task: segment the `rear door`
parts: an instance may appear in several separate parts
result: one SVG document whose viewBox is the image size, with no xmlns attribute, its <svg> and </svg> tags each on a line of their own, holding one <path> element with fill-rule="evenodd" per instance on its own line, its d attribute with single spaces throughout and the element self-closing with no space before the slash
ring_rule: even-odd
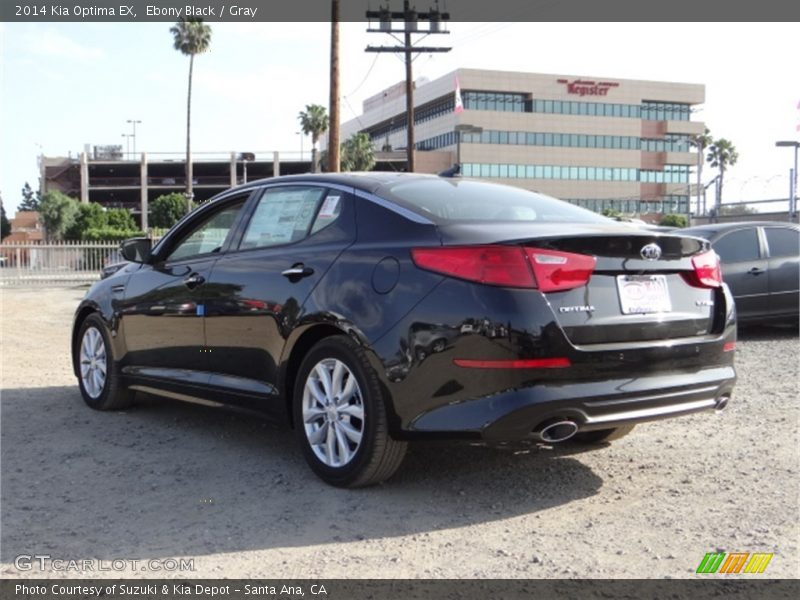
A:
<svg viewBox="0 0 800 600">
<path fill-rule="evenodd" d="M 800 232 L 796 229 L 788 227 L 778 227 L 764 226 L 764 230 L 769 259 L 768 260 L 769 311 L 771 316 L 797 315 L 800 304 Z"/>
<path fill-rule="evenodd" d="M 769 265 L 761 246 L 761 242 L 757 226 L 752 226 L 747 228 L 728 232 L 713 240 L 712 245 L 721 259 L 723 279 L 729 286 L 734 297 L 738 315 L 742 320 L 767 315 L 769 311 L 769 278 L 768 273 Z"/>
<path fill-rule="evenodd" d="M 268 187 L 253 205 L 235 250 L 221 257 L 214 266 L 208 285 L 212 292 L 219 289 L 221 294 L 210 293 L 206 305 L 206 340 L 211 353 L 213 370 L 211 384 L 244 394 L 272 397 L 276 396 L 277 371 L 286 339 L 301 317 L 301 310 L 305 300 L 337 257 L 355 238 L 355 219 L 351 193 L 322 186 L 297 184 Z"/>
</svg>

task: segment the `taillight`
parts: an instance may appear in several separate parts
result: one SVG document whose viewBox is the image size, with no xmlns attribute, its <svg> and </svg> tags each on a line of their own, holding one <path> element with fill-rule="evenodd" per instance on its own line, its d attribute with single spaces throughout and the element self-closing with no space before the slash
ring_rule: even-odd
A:
<svg viewBox="0 0 800 600">
<path fill-rule="evenodd" d="M 718 255 L 712 249 L 692 257 L 692 263 L 694 271 L 685 275 L 684 278 L 692 285 L 696 287 L 716 288 L 721 286 L 722 282 L 722 278 L 720 264 Z"/>
<path fill-rule="evenodd" d="M 535 283 L 523 252 L 518 246 L 475 246 L 471 247 L 454 247 L 420 248 L 412 249 L 412 257 L 416 265 L 425 269 L 479 283 L 509 287 L 530 288 L 535 287 Z"/>
<path fill-rule="evenodd" d="M 592 256 L 535 248 L 525 248 L 539 289 L 544 292 L 561 291 L 583 286 L 587 284 L 596 265 L 596 258 Z"/>
<path fill-rule="evenodd" d="M 436 272 L 484 284 L 521 288 L 537 288 L 543 292 L 561 291 L 578 287 L 587 284 L 596 265 L 596 258 L 589 256 L 551 250 L 513 246 L 483 246 L 422 248 L 412 249 L 412 258 L 417 266 Z"/>
</svg>

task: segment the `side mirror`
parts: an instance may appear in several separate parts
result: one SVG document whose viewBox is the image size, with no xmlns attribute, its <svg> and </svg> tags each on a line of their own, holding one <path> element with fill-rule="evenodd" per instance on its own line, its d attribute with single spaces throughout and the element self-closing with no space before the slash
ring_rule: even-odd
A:
<svg viewBox="0 0 800 600">
<path fill-rule="evenodd" d="M 147 263 L 151 257 L 152 241 L 150 238 L 139 237 L 141 238 L 133 238 L 123 241 L 120 247 L 121 254 L 125 260 L 137 263 Z"/>
</svg>

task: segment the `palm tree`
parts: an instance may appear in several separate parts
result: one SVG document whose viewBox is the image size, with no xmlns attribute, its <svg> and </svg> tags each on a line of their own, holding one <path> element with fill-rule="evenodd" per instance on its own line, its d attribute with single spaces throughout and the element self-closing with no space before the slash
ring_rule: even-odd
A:
<svg viewBox="0 0 800 600">
<path fill-rule="evenodd" d="M 719 172 L 717 187 L 716 214 L 719 214 L 722 202 L 722 195 L 724 175 L 727 168 L 736 164 L 738 157 L 738 153 L 732 142 L 724 138 L 714 140 L 708 149 L 708 155 L 707 159 L 711 167 L 718 168 Z"/>
<path fill-rule="evenodd" d="M 368 134 L 363 132 L 354 134 L 342 145 L 341 158 L 341 165 L 342 171 L 369 171 L 374 167 L 375 163 L 374 150 L 372 142 Z"/>
<path fill-rule="evenodd" d="M 195 55 L 203 53 L 209 49 L 211 41 L 211 28 L 200 20 L 183 20 L 176 23 L 170 30 L 174 37 L 174 49 L 189 57 L 189 68 L 187 102 L 186 154 L 186 184 L 187 212 L 189 211 L 193 200 L 193 173 L 191 155 L 190 133 L 191 121 L 191 107 L 193 64 Z"/>
<path fill-rule="evenodd" d="M 319 138 L 328 130 L 329 120 L 324 106 L 313 104 L 311 105 L 306 105 L 306 110 L 299 113 L 298 118 L 300 122 L 303 133 L 312 137 L 312 161 L 311 170 L 313 174 L 317 169 L 317 145 Z"/>
<path fill-rule="evenodd" d="M 703 159 L 707 148 L 713 143 L 713 139 L 708 128 L 706 127 L 703 134 L 694 135 L 689 137 L 689 144 L 696 148 L 698 157 L 697 166 L 697 186 L 698 202 L 697 209 L 699 213 L 705 214 L 705 202 L 703 202 L 702 210 L 700 204 L 700 199 L 701 195 L 705 198 L 702 181 L 702 175 Z"/>
</svg>

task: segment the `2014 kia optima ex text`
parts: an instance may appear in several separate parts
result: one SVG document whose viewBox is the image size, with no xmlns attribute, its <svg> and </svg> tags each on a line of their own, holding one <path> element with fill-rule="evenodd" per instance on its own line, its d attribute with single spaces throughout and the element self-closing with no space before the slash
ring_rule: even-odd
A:
<svg viewBox="0 0 800 600">
<path fill-rule="evenodd" d="M 372 173 L 281 177 L 234 188 L 205 203 L 173 227 L 154 248 L 147 239 L 128 240 L 121 249 L 129 264 L 92 286 L 76 312 L 72 341 L 74 369 L 86 404 L 98 410 L 119 409 L 130 403 L 136 390 L 184 400 L 238 405 L 268 413 L 294 428 L 309 466 L 326 482 L 340 486 L 363 486 L 387 479 L 399 467 L 409 440 L 426 437 L 469 438 L 491 442 L 525 440 L 602 442 L 624 435 L 637 423 L 724 407 L 734 386 L 735 309 L 713 250 L 700 238 L 646 232 L 543 195 L 484 182 L 421 175 Z"/>
</svg>

